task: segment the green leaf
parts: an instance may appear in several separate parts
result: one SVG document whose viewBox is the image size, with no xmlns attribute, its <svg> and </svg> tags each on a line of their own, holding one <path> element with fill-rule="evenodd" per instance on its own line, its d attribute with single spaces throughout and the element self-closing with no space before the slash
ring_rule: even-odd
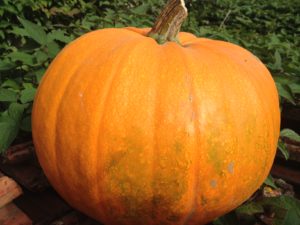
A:
<svg viewBox="0 0 300 225">
<path fill-rule="evenodd" d="M 3 88 L 0 88 L 0 103 L 1 101 L 4 102 L 13 102 L 17 101 L 18 97 L 18 94 L 15 92 L 11 90 Z"/>
<path fill-rule="evenodd" d="M 131 12 L 138 15 L 145 15 L 149 7 L 149 5 L 147 4 L 141 4 L 141 5 L 135 8 L 131 9 Z"/>
<path fill-rule="evenodd" d="M 10 26 L 11 24 L 7 21 L 1 20 L 0 24 L 0 28 L 6 28 Z"/>
<path fill-rule="evenodd" d="M 280 40 L 279 40 L 278 36 L 275 35 L 277 34 L 271 34 L 270 42 L 268 44 L 271 48 L 272 46 L 280 44 Z"/>
<path fill-rule="evenodd" d="M 279 140 L 278 143 L 278 148 L 285 158 L 287 161 L 289 157 L 289 152 L 287 148 L 282 140 Z"/>
<path fill-rule="evenodd" d="M 17 27 L 14 26 L 13 29 L 8 33 L 12 33 L 16 35 L 23 36 L 29 36 L 28 32 L 23 28 Z"/>
<path fill-rule="evenodd" d="M 33 101 L 36 91 L 36 89 L 34 88 L 27 88 L 23 90 L 22 90 L 20 94 L 20 101 L 23 103 L 25 103 Z"/>
<path fill-rule="evenodd" d="M 31 116 L 28 116 L 24 118 L 21 123 L 21 128 L 22 130 L 30 132 L 31 130 Z"/>
<path fill-rule="evenodd" d="M 264 208 L 259 204 L 255 202 L 251 202 L 247 203 L 237 208 L 236 211 L 237 214 L 252 215 L 259 213 L 263 213 L 264 212 Z"/>
<path fill-rule="evenodd" d="M 24 27 L 29 36 L 38 43 L 42 45 L 45 45 L 47 42 L 47 35 L 43 28 L 44 27 L 42 27 L 23 18 L 18 17 L 19 20 Z"/>
<path fill-rule="evenodd" d="M 44 52 L 40 50 L 36 51 L 35 54 L 36 58 L 39 63 L 42 63 L 48 59 L 48 55 Z"/>
<path fill-rule="evenodd" d="M 36 71 L 35 70 L 35 75 L 38 83 L 40 83 L 40 82 L 42 78 L 45 73 L 45 69 L 43 68 L 41 69 L 40 69 Z"/>
<path fill-rule="evenodd" d="M 299 134 L 298 134 L 294 131 L 290 129 L 283 129 L 282 131 L 281 129 L 280 136 L 282 137 L 286 137 L 290 139 L 295 141 L 300 142 L 300 138 Z"/>
<path fill-rule="evenodd" d="M 298 212 L 295 210 L 288 210 L 285 216 L 285 217 L 282 222 L 280 220 L 279 223 L 281 225 L 300 225 L 300 217 L 299 212 Z M 298 204 L 298 208 L 299 210 L 299 206 Z"/>
<path fill-rule="evenodd" d="M 213 225 L 239 225 L 239 222 L 237 216 L 235 212 L 231 212 L 219 218 L 214 221 L 213 220 Z"/>
<path fill-rule="evenodd" d="M 18 123 L 9 117 L 7 116 L 0 118 L 0 153 L 3 153 L 10 145 L 16 137 L 18 133 L 19 129 Z"/>
<path fill-rule="evenodd" d="M 50 42 L 54 40 L 56 40 L 60 41 L 64 43 L 68 43 L 72 41 L 73 39 L 72 37 L 68 36 L 65 35 L 65 31 L 58 29 L 59 30 L 54 30 L 50 33 L 47 35 L 47 39 L 49 43 Z"/>
<path fill-rule="evenodd" d="M 281 56 L 278 50 L 276 50 L 274 55 L 275 61 L 274 65 L 274 69 L 278 69 L 276 70 L 281 69 L 282 69 L 282 61 Z"/>
<path fill-rule="evenodd" d="M 14 80 L 12 79 L 8 79 L 4 81 L 1 85 L 1 87 L 6 88 L 4 87 L 8 88 L 11 88 L 15 90 L 19 90 L 20 89 L 20 85 Z"/>
<path fill-rule="evenodd" d="M 60 46 L 54 41 L 53 41 L 49 43 L 47 43 L 46 47 L 47 45 L 48 52 L 50 57 L 53 58 L 57 55 L 60 50 Z"/>
<path fill-rule="evenodd" d="M 31 55 L 27 53 L 23 52 L 15 51 L 16 52 L 11 52 L 11 53 L 6 56 L 12 59 L 11 60 L 14 62 L 21 61 L 23 64 L 32 66 L 32 65 L 36 64 L 34 62 L 34 57 Z"/>
<path fill-rule="evenodd" d="M 14 68 L 15 66 L 15 64 L 14 63 L 7 60 L 0 60 L 0 71 L 6 71 Z"/>
<path fill-rule="evenodd" d="M 273 177 L 270 175 L 269 175 L 264 182 L 264 184 L 269 186 L 275 189 L 278 188 L 275 183 Z"/>
<path fill-rule="evenodd" d="M 23 113 L 25 109 L 29 105 L 25 105 L 17 103 L 11 103 L 8 108 L 7 113 L 2 114 L 0 118 L 0 152 L 4 152 L 10 145 L 16 137 L 19 131 L 21 119 L 22 119 Z"/>
<path fill-rule="evenodd" d="M 300 94 L 300 83 L 290 83 L 289 86 L 293 94 Z"/>
<path fill-rule="evenodd" d="M 277 85 L 279 84 L 282 86 L 278 88 L 284 88 L 287 90 L 282 90 L 285 92 L 287 91 L 286 95 L 293 98 L 294 95 L 296 94 L 300 94 L 300 79 L 297 77 L 289 75 L 277 75 L 279 76 L 274 76 L 274 79 Z"/>
<path fill-rule="evenodd" d="M 17 16 L 17 12 L 18 13 L 14 4 L 8 4 L 7 1 L 5 5 L 3 5 L 3 8 L 4 10 L 13 14 L 16 14 Z"/>
<path fill-rule="evenodd" d="M 279 83 L 276 82 L 277 90 L 278 88 L 279 95 L 294 105 L 296 105 L 295 100 L 294 102 L 294 98 L 290 89 L 288 86 L 289 85 L 283 85 Z"/>
<path fill-rule="evenodd" d="M 298 82 L 300 81 L 296 78 L 292 76 L 284 75 L 278 75 L 273 77 L 276 83 L 280 83 L 282 85 L 290 85 L 296 82 Z"/>
<path fill-rule="evenodd" d="M 8 109 L 8 113 L 9 117 L 13 119 L 16 123 L 19 123 L 20 122 L 23 115 L 23 113 L 26 107 L 26 105 L 21 104 L 17 103 L 14 103 L 10 104 L 10 105 Z"/>
<path fill-rule="evenodd" d="M 283 195 L 278 197 L 268 198 L 263 199 L 260 203 L 261 204 L 265 207 L 269 207 L 274 214 L 275 214 L 273 223 L 275 224 L 273 225 L 299 225 L 300 223 L 300 201 L 297 199 L 289 196 Z"/>
<path fill-rule="evenodd" d="M 23 84 L 22 82 L 22 86 L 26 89 L 29 89 L 34 88 L 33 84 L 31 83 L 24 82 Z"/>
</svg>

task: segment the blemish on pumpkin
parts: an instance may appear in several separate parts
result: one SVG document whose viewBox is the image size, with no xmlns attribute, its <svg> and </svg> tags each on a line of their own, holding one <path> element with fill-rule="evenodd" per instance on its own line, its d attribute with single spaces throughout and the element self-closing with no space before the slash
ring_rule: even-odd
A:
<svg viewBox="0 0 300 225">
<path fill-rule="evenodd" d="M 207 200 L 205 196 L 202 195 L 201 198 L 201 205 L 204 206 L 207 204 Z"/>
<path fill-rule="evenodd" d="M 217 181 L 216 180 L 212 180 L 210 181 L 210 185 L 212 188 L 216 188 L 217 184 Z"/>
<path fill-rule="evenodd" d="M 175 151 L 179 153 L 182 152 L 183 147 L 182 144 L 177 141 L 176 141 L 174 145 L 174 147 Z"/>
<path fill-rule="evenodd" d="M 181 217 L 180 213 L 177 211 L 173 211 L 173 205 L 176 204 L 173 200 L 174 199 L 167 197 L 169 196 L 155 195 L 152 198 L 151 204 L 149 201 L 148 205 L 151 205 L 152 203 L 152 210 L 151 214 L 152 218 L 160 217 L 160 215 L 163 215 L 164 218 L 161 220 L 159 224 L 170 224 L 169 221 L 172 224 L 179 221 Z"/>
<path fill-rule="evenodd" d="M 227 168 L 228 172 L 232 174 L 234 171 L 234 162 L 230 162 Z"/>
<path fill-rule="evenodd" d="M 180 219 L 180 215 L 176 214 L 172 213 L 174 214 L 170 214 L 166 219 L 169 221 L 174 222 L 178 222 Z"/>
<path fill-rule="evenodd" d="M 110 170 L 110 169 L 115 167 L 126 155 L 126 152 L 124 151 L 119 152 L 111 153 L 111 158 L 108 164 L 108 170 Z"/>
<path fill-rule="evenodd" d="M 222 172 L 222 168 L 223 164 L 222 161 L 222 157 L 219 152 L 219 150 L 217 144 L 213 142 L 209 142 L 210 146 L 210 149 L 208 153 L 209 160 L 211 161 L 217 173 L 220 174 Z"/>
</svg>

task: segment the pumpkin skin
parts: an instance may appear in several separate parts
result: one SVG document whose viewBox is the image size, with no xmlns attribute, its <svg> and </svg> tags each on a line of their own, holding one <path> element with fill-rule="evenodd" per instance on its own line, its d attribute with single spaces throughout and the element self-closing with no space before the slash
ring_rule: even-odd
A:
<svg viewBox="0 0 300 225">
<path fill-rule="evenodd" d="M 274 158 L 279 134 L 280 118 L 278 95 L 272 77 L 264 65 L 253 55 L 243 48 L 227 42 L 198 38 L 191 34 L 179 32 L 180 45 L 172 41 L 161 45 L 145 35 L 150 29 L 120 28 L 98 30 L 84 35 L 64 48 L 51 64 L 41 82 L 34 102 L 32 121 L 34 143 L 39 161 L 47 177 L 56 190 L 70 205 L 105 224 L 131 225 L 136 224 L 154 225 L 158 224 L 195 225 L 204 224 L 237 207 L 257 190 L 269 173 Z"/>
</svg>

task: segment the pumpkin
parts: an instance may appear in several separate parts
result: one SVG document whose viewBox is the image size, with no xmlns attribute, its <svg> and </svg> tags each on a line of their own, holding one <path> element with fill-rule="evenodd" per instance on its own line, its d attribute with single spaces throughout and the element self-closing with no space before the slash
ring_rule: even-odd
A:
<svg viewBox="0 0 300 225">
<path fill-rule="evenodd" d="M 70 205 L 105 224 L 131 225 L 136 224 L 152 225 L 161 224 L 195 225 L 204 224 L 240 205 L 259 188 L 269 172 L 273 161 L 279 134 L 280 117 L 278 95 L 270 73 L 260 60 L 242 47 L 226 42 L 196 37 L 190 33 L 178 32 L 181 23 L 178 18 L 184 19 L 186 12 L 182 1 L 171 0 L 152 29 L 126 28 L 113 28 L 97 30 L 84 35 L 66 46 L 52 62 L 41 82 L 34 102 L 32 120 L 34 142 L 39 161 L 47 177 L 55 189 Z M 165 13 L 172 8 L 174 13 Z"/>
</svg>

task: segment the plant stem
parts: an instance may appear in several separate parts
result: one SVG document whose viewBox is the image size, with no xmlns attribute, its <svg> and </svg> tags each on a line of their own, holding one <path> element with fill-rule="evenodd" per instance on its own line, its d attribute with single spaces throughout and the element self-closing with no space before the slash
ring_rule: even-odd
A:
<svg viewBox="0 0 300 225">
<path fill-rule="evenodd" d="M 148 36 L 156 40 L 159 44 L 163 44 L 168 41 L 173 41 L 178 42 L 177 37 L 178 34 L 180 30 L 181 26 L 188 14 L 187 9 L 185 6 L 184 0 L 169 0 L 159 16 L 156 21 L 150 32 L 149 31 Z"/>
</svg>

